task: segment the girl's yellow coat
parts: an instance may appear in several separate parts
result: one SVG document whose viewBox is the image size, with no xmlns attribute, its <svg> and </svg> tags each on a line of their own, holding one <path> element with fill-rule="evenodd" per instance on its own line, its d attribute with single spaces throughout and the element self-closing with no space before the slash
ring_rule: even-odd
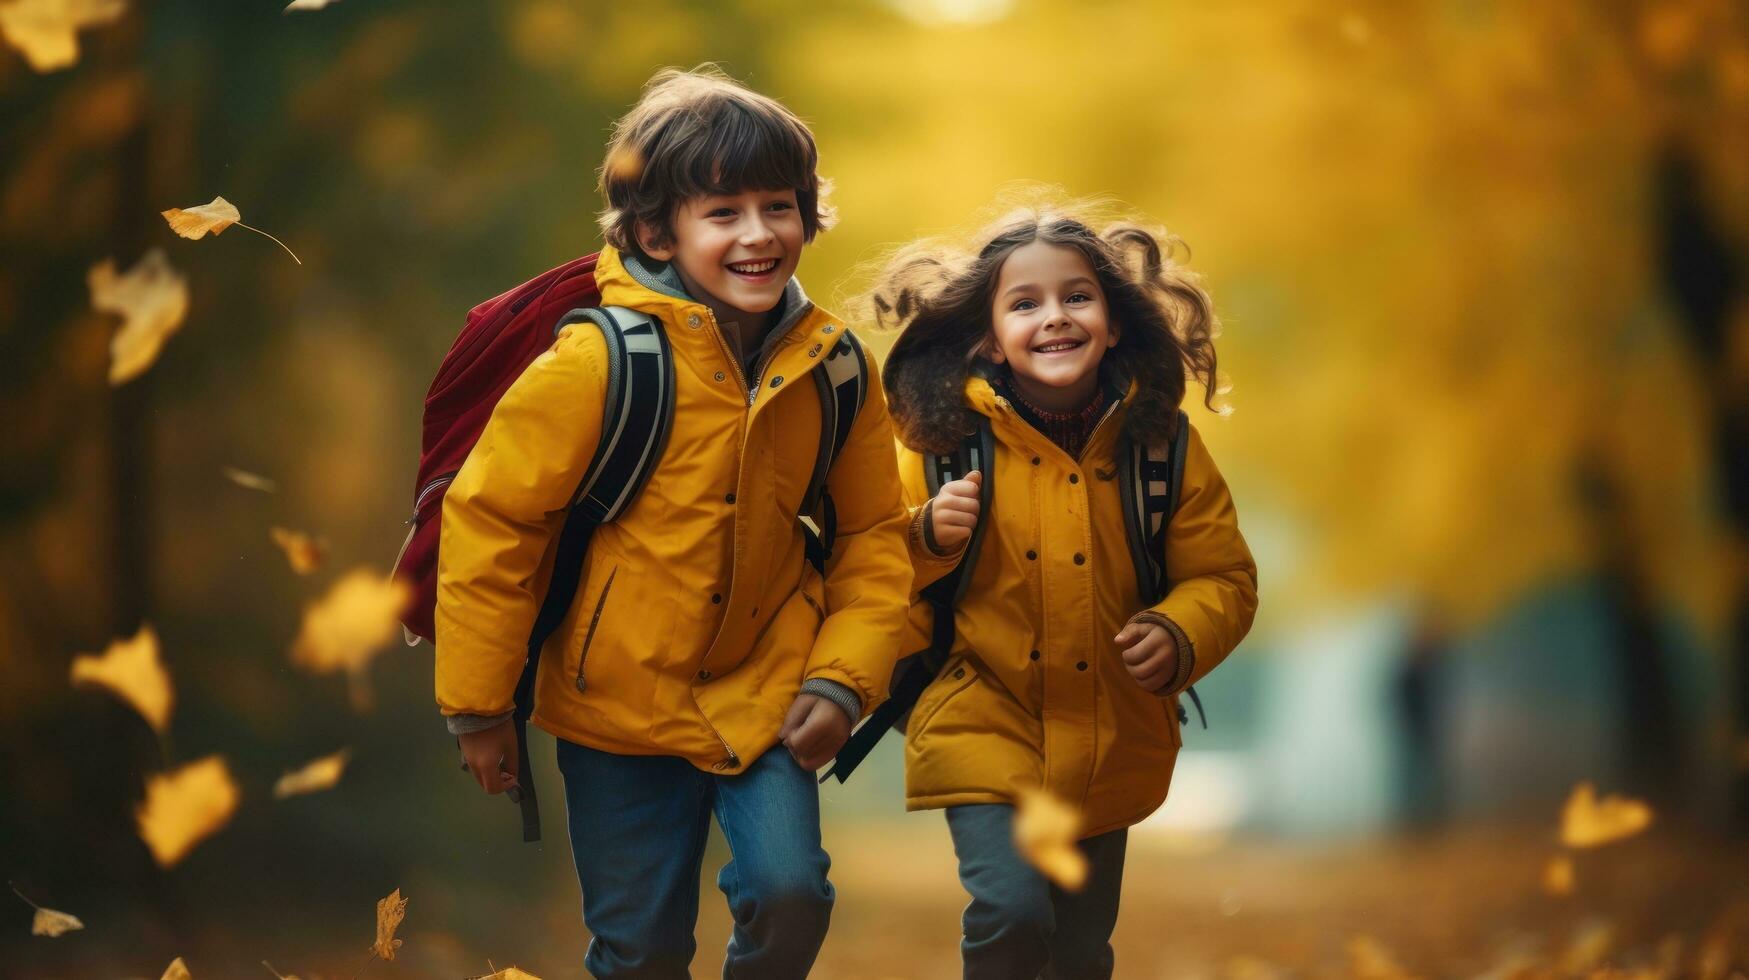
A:
<svg viewBox="0 0 1749 980">
<path fill-rule="evenodd" d="M 1255 563 L 1240 531 L 1229 491 L 1196 430 L 1190 429 L 1181 502 L 1167 533 L 1165 561 L 1173 587 L 1163 601 L 1145 610 L 1128 548 L 1113 451 L 1125 408 L 1117 404 L 1097 427 L 1078 462 L 1027 423 L 982 377 L 966 382 L 966 403 L 990 419 L 996 442 L 992 509 L 970 586 L 956 613 L 956 644 L 941 674 L 922 695 L 907 726 L 907 805 L 912 809 L 1013 801 L 1019 788 L 1043 786 L 1083 810 L 1083 837 L 1135 824 L 1158 807 L 1166 796 L 1181 739 L 1176 712 L 1178 692 L 1219 664 L 1249 630 L 1257 603 Z M 1182 629 L 1195 651 L 1195 672 L 1180 688 L 1158 694 L 1145 692 L 1128 673 L 1112 638 L 1137 615 L 1165 617 Z M 910 535 L 917 591 L 948 572 L 959 559 L 931 554 L 915 531 Z M 914 511 L 928 500 L 920 455 L 902 449 L 900 464 L 906 502 Z M 933 613 L 919 601 L 912 608 L 901 649 L 910 652 L 927 647 Z"/>
<path fill-rule="evenodd" d="M 770 748 L 804 678 L 829 678 L 857 691 L 867 712 L 886 696 L 910 572 L 886 403 L 872 363 L 867 398 L 827 484 L 837 508 L 838 540 L 823 582 L 805 560 L 797 512 L 818 451 L 820 410 L 811 372 L 844 330 L 841 320 L 815 307 L 794 323 L 766 360 L 752 407 L 738 366 L 707 307 L 653 288 L 632 275 L 609 247 L 595 270 L 603 304 L 635 308 L 660 318 L 675 353 L 676 405 L 668 448 L 645 487 L 619 520 L 595 531 L 575 601 L 541 655 L 533 722 L 556 736 L 612 753 L 676 755 L 714 772 L 735 774 Z M 446 496 L 442 521 L 436 626 L 436 694 L 444 714 L 496 714 L 509 710 L 531 628 L 550 573 L 553 542 L 600 436 L 606 376 L 604 340 L 587 324 L 568 327 L 507 391 Z"/>
</svg>

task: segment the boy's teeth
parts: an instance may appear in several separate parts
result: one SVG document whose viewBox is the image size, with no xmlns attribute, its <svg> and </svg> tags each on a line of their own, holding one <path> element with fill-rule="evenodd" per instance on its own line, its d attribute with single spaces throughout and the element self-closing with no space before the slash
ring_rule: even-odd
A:
<svg viewBox="0 0 1749 980">
<path fill-rule="evenodd" d="M 746 274 L 757 274 L 769 271 L 777 264 L 775 259 L 752 263 L 730 263 L 730 268 L 735 271 Z"/>
</svg>

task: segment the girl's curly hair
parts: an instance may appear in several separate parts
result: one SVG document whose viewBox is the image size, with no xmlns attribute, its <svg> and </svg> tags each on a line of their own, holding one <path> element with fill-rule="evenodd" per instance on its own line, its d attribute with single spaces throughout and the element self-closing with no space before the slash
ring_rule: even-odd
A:
<svg viewBox="0 0 1749 980">
<path fill-rule="evenodd" d="M 903 247 L 886 263 L 875 287 L 860 302 L 878 327 L 903 330 L 886 361 L 884 381 L 900 440 L 917 452 L 950 453 L 977 425 L 976 413 L 964 404 L 963 386 L 970 371 L 994 367 L 983 357 L 990 344 L 994 294 L 1003 264 L 1015 250 L 1034 241 L 1072 248 L 1084 255 L 1095 272 L 1120 338 L 1101 363 L 1120 384 L 1137 383 L 1125 422 L 1124 436 L 1136 443 L 1160 447 L 1173 436 L 1188 377 L 1195 377 L 1205 388 L 1204 404 L 1212 408 L 1217 389 L 1214 338 L 1218 328 L 1210 299 L 1196 275 L 1173 261 L 1178 239 L 1129 221 L 1109 222 L 1096 232 L 1091 214 L 1100 205 L 1084 203 L 1060 206 L 1031 205 L 1006 213 L 977 236 L 975 252 L 933 239 Z"/>
</svg>

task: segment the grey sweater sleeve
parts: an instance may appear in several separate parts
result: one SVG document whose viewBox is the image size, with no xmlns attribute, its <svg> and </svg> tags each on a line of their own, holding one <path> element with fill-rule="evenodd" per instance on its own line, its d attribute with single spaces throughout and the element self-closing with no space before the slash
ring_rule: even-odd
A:
<svg viewBox="0 0 1749 980">
<path fill-rule="evenodd" d="M 835 704 L 847 714 L 853 728 L 861 718 L 863 709 L 861 698 L 853 689 L 839 682 L 824 678 L 812 678 L 803 683 L 800 693 L 816 695 Z"/>
<path fill-rule="evenodd" d="M 449 732 L 453 735 L 470 734 L 493 728 L 511 719 L 514 711 L 507 711 L 494 715 L 460 714 L 445 717 L 445 721 Z"/>
</svg>

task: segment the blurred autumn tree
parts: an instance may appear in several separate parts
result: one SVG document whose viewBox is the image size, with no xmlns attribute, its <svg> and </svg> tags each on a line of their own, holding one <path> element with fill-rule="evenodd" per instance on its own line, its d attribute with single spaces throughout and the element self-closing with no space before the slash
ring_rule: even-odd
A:
<svg viewBox="0 0 1749 980">
<path fill-rule="evenodd" d="M 1468 631 L 1558 580 L 1592 581 L 1616 640 L 1623 756 L 1649 791 L 1697 746 L 1668 675 L 1671 632 L 1697 628 L 1721 653 L 1736 741 L 1749 734 L 1748 474 L 1749 333 L 1742 274 L 1749 215 L 1749 22 L 1729 0 L 1209 4 L 758 0 L 754 2 L 340 2 L 321 12 L 282 17 L 277 3 L 141 0 L 117 23 L 83 32 L 78 65 L 41 75 L 9 51 L 0 60 L 0 591 L 0 764 L 20 787 L 0 802 L 0 838 L 43 842 L 15 863 L 22 874 L 160 888 L 128 823 L 143 770 L 223 747 L 257 786 L 344 736 L 360 747 L 354 817 L 390 826 L 437 784 L 446 749 L 431 720 L 423 650 L 389 657 L 375 715 L 352 716 L 343 689 L 288 673 L 284 652 L 314 585 L 292 576 L 266 536 L 272 523 L 325 533 L 336 570 L 392 557 L 408 504 L 421 391 L 469 305 L 595 245 L 593 175 L 608 124 L 655 67 L 714 59 L 814 122 L 844 220 L 810 252 L 803 274 L 823 299 L 881 245 L 960 223 L 1008 180 L 1036 179 L 1121 198 L 1181 233 L 1222 308 L 1235 422 L 1203 424 L 1265 559 L 1264 639 L 1329 606 L 1406 595 L 1445 630 Z M 193 310 L 150 373 L 116 389 L 104 381 L 112 318 L 91 313 L 85 274 L 107 256 L 126 268 L 155 245 L 189 278 Z M 157 624 L 181 697 L 174 746 L 158 744 L 125 709 L 67 687 L 67 663 L 145 620 Z M 304 266 L 252 235 L 183 242 L 156 215 L 219 194 L 295 248 Z M 322 858 L 277 856 L 294 873 L 412 860 L 443 831 L 383 838 L 363 829 Z M 221 855 L 270 838 L 279 823 L 247 821 L 205 846 Z M 274 476 L 280 493 L 264 497 L 223 481 L 225 464 Z"/>
</svg>

